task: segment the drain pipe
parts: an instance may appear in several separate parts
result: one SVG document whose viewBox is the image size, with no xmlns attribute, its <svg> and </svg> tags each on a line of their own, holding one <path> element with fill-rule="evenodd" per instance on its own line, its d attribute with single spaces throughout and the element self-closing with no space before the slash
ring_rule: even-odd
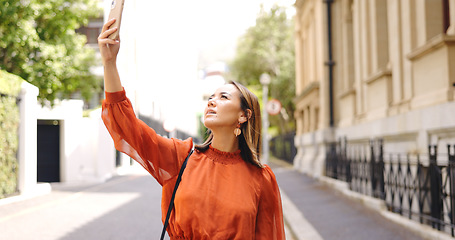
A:
<svg viewBox="0 0 455 240">
<path fill-rule="evenodd" d="M 329 149 L 326 149 L 327 153 L 330 153 L 334 166 L 338 165 L 337 161 L 338 161 L 336 157 L 334 158 L 332 157 L 336 156 L 336 143 L 335 139 L 334 120 L 334 114 L 333 91 L 333 66 L 336 64 L 333 60 L 332 45 L 332 15 L 331 6 L 334 0 L 323 0 L 327 7 L 327 29 L 328 59 L 325 63 L 329 68 L 329 118 L 329 128 L 328 135 L 325 136 L 326 146 Z M 333 175 L 337 179 L 337 172 L 336 167 L 335 167 Z M 331 161 L 326 157 L 326 168 L 330 166 L 327 164 Z M 326 173 L 327 175 L 327 168 Z"/>
<path fill-rule="evenodd" d="M 324 63 L 329 67 L 329 107 L 330 117 L 329 124 L 332 129 L 334 126 L 334 118 L 333 87 L 333 67 L 335 64 L 334 60 L 333 62 L 332 43 L 332 15 L 331 6 L 333 2 L 333 0 L 323 0 L 327 5 L 327 35 L 328 43 L 327 41 L 328 47 L 328 61 Z"/>
</svg>

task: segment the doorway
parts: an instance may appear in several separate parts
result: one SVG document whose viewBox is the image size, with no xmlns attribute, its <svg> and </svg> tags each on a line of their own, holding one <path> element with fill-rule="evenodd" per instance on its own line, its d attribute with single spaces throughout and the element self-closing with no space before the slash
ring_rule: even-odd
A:
<svg viewBox="0 0 455 240">
<path fill-rule="evenodd" d="M 38 120 L 37 129 L 37 182 L 60 182 L 60 120 Z"/>
</svg>

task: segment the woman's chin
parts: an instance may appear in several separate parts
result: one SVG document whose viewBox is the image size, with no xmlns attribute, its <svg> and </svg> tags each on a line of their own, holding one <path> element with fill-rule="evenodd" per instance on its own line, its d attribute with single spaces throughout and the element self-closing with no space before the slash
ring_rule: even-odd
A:
<svg viewBox="0 0 455 240">
<path fill-rule="evenodd" d="M 212 130 L 212 127 L 216 125 L 212 122 L 210 121 L 204 121 L 204 125 L 207 129 Z"/>
<path fill-rule="evenodd" d="M 222 126 L 220 122 L 216 121 L 215 121 L 212 119 L 205 119 L 204 124 L 204 126 L 208 129 L 212 131 L 218 127 Z"/>
<path fill-rule="evenodd" d="M 212 124 L 210 120 L 211 119 L 204 118 L 203 121 L 204 126 L 207 128 L 210 128 L 208 127 L 212 125 Z"/>
</svg>

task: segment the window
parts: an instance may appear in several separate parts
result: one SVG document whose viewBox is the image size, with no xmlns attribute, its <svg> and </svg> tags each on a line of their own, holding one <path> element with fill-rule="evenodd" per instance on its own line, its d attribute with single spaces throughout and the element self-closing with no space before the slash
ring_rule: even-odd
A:
<svg viewBox="0 0 455 240">
<path fill-rule="evenodd" d="M 103 18 L 97 18 L 95 19 L 91 19 L 88 24 L 87 26 L 84 26 L 80 28 L 76 31 L 77 33 L 86 35 L 87 39 L 87 44 L 97 44 L 97 39 L 99 35 L 101 32 L 103 24 Z"/>
</svg>

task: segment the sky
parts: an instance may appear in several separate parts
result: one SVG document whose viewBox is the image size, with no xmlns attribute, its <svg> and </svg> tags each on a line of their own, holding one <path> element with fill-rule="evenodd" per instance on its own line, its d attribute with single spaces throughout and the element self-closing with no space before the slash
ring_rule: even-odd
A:
<svg viewBox="0 0 455 240">
<path fill-rule="evenodd" d="M 249 27 L 254 26 L 262 2 L 266 10 L 276 3 L 282 6 L 288 6 L 292 11 L 294 0 L 202 0 L 146 1 L 140 0 L 130 1 L 126 0 L 120 33 L 122 43 L 119 54 L 118 63 L 123 85 L 127 91 L 127 95 L 134 92 L 134 96 L 129 96 L 133 101 L 138 103 L 136 107 L 142 113 L 162 120 L 173 119 L 189 126 L 195 126 L 196 118 L 179 121 L 182 116 L 189 116 L 196 111 L 201 113 L 206 103 L 201 102 L 201 91 L 206 92 L 203 88 L 208 84 L 198 82 L 199 70 L 219 61 L 227 61 L 234 56 L 237 40 Z M 106 0 L 105 4 L 109 4 L 111 0 Z M 177 126 L 183 130 L 186 126 Z"/>
<path fill-rule="evenodd" d="M 189 47 L 193 48 L 198 52 L 200 64 L 204 65 L 217 60 L 226 60 L 234 57 L 237 39 L 250 27 L 254 26 L 257 15 L 259 13 L 261 4 L 267 9 L 276 4 L 283 6 L 288 7 L 289 11 L 288 16 L 295 13 L 293 5 L 296 0 L 203 0 L 145 1 L 139 0 L 131 1 L 125 0 L 124 22 L 134 22 L 134 25 L 142 32 L 138 35 L 145 34 L 148 30 L 147 25 L 154 30 L 144 37 L 154 42 L 159 38 L 167 39 L 161 44 L 166 45 L 176 44 L 184 40 Z M 111 0 L 105 0 L 105 4 L 109 5 Z"/>
<path fill-rule="evenodd" d="M 163 1 L 141 1 L 137 0 L 135 6 L 131 6 L 133 1 L 125 3 L 126 8 L 137 8 L 134 10 L 136 21 L 141 25 L 147 21 L 151 21 L 150 25 L 153 25 L 156 32 L 166 33 L 168 41 L 175 35 L 180 42 L 182 37 L 188 43 L 188 47 L 194 47 L 198 51 L 199 59 L 202 63 L 211 62 L 217 59 L 225 60 L 233 57 L 235 52 L 235 47 L 238 37 L 245 33 L 248 28 L 254 25 L 262 3 L 265 9 L 269 9 L 274 4 L 288 7 L 292 11 L 295 0 L 195 0 L 189 1 L 185 0 Z M 172 44 L 173 42 L 166 41 L 164 44 Z M 143 31 L 147 30 L 144 25 Z M 178 28 L 178 32 L 174 31 Z"/>
<path fill-rule="evenodd" d="M 235 45 L 239 36 L 245 33 L 248 28 L 255 25 L 255 21 L 260 9 L 260 4 L 263 4 L 265 9 L 270 8 L 274 3 L 288 7 L 292 10 L 295 8 L 291 7 L 296 0 L 232 0 L 228 1 L 222 0 L 196 0 L 200 7 L 200 14 L 198 26 L 198 30 L 201 32 L 198 44 L 198 48 L 201 55 L 200 60 L 210 62 L 216 59 L 228 59 L 233 57 L 235 52 Z"/>
</svg>

